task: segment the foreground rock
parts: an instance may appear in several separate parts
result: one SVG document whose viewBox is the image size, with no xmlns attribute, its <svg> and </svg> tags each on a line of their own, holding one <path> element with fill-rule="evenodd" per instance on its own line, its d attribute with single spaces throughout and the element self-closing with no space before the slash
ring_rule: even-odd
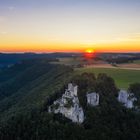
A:
<svg viewBox="0 0 140 140">
<path fill-rule="evenodd" d="M 53 105 L 50 106 L 48 111 L 51 113 L 52 112 L 56 114 L 59 113 L 63 114 L 64 116 L 70 119 L 74 122 L 80 123 L 84 123 L 83 122 L 85 118 L 84 112 L 82 106 L 81 108 L 77 93 L 78 89 L 78 86 L 76 85 L 74 85 L 71 83 L 68 84 L 68 89 L 66 89 L 65 93 L 61 96 L 63 97 L 59 99 L 55 101 L 54 101 Z M 98 94 L 94 92 L 93 93 L 89 93 L 86 95 L 87 99 L 87 104 L 92 106 L 96 106 L 99 105 L 99 94 Z"/>
<path fill-rule="evenodd" d="M 82 123 L 84 120 L 84 114 L 82 106 L 81 108 L 80 105 L 79 100 L 77 94 L 78 87 L 76 84 L 74 87 L 72 83 L 69 83 L 68 85 L 68 89 L 66 89 L 65 93 L 61 96 L 63 97 L 57 100 L 53 102 L 55 103 L 49 107 L 49 112 L 60 113 L 64 115 L 66 117 L 70 119 L 74 122 Z"/>
</svg>

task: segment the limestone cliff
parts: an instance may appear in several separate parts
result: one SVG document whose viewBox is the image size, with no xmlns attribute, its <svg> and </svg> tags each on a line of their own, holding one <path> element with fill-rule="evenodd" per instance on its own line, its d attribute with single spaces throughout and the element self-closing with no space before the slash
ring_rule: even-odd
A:
<svg viewBox="0 0 140 140">
<path fill-rule="evenodd" d="M 61 96 L 63 97 L 59 99 L 55 101 L 54 100 L 53 106 L 52 104 L 49 108 L 49 112 L 60 113 L 64 115 L 66 117 L 70 119 L 74 122 L 82 123 L 84 120 L 84 114 L 82 106 L 81 108 L 80 105 L 79 100 L 77 94 L 78 86 L 73 86 L 73 84 L 71 83 L 68 84 L 68 89 L 66 89 L 65 93 Z"/>
</svg>

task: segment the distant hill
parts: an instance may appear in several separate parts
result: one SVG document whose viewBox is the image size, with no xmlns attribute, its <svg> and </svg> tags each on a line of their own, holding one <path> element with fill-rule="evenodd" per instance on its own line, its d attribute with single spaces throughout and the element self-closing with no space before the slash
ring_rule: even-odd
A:
<svg viewBox="0 0 140 140">
<path fill-rule="evenodd" d="M 48 58 L 52 59 L 59 58 L 67 57 L 71 57 L 75 55 L 81 55 L 78 53 L 39 53 L 41 54 L 33 53 L 0 53 L 0 68 L 7 67 L 7 66 L 9 67 L 13 65 L 14 64 L 19 63 L 23 60 L 35 59 L 44 58 Z"/>
<path fill-rule="evenodd" d="M 0 68 L 3 68 L 12 66 L 14 64 L 19 63 L 23 60 L 37 59 L 44 58 L 52 59 L 61 58 L 73 57 L 77 56 L 75 57 L 83 56 L 83 54 L 81 53 L 67 53 L 57 52 L 55 53 L 0 53 Z M 96 57 L 102 59 L 107 60 L 109 62 L 115 61 L 116 63 L 116 59 L 118 61 L 122 61 L 123 58 L 124 62 L 126 60 L 139 60 L 140 58 L 140 53 L 96 53 Z"/>
</svg>

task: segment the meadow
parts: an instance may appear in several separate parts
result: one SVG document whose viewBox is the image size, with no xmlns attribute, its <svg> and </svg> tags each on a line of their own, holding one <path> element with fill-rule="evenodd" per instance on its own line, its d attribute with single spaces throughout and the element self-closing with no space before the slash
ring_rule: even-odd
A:
<svg viewBox="0 0 140 140">
<path fill-rule="evenodd" d="M 90 67 L 79 68 L 75 68 L 75 74 L 79 74 L 85 72 L 90 72 L 95 73 L 96 77 L 99 73 L 105 73 L 110 76 L 114 79 L 117 86 L 118 87 L 122 89 L 126 89 L 128 88 L 130 84 L 140 82 L 140 72 L 139 67 L 137 68 L 134 67 L 134 64 L 140 64 L 140 60 L 136 60 L 132 63 L 127 65 L 126 64 L 122 64 L 117 67 L 113 67 L 112 65 L 106 64 L 101 63 L 97 61 L 94 61 L 94 65 Z M 58 60 L 60 61 L 58 62 L 54 62 L 58 64 L 70 65 L 83 64 L 88 62 L 83 62 L 83 60 L 79 58 L 62 58 Z M 97 63 L 99 64 L 96 64 Z"/>
<path fill-rule="evenodd" d="M 140 64 L 140 60 L 136 60 L 132 63 L 136 64 Z"/>
<path fill-rule="evenodd" d="M 94 73 L 96 76 L 100 73 L 105 73 L 110 76 L 114 79 L 117 86 L 118 87 L 122 89 L 126 89 L 128 88 L 130 84 L 135 83 L 136 83 L 140 82 L 140 71 L 138 70 L 121 69 L 117 68 L 119 69 L 107 68 L 76 68 L 75 71 L 76 74 L 79 74 L 85 72 L 89 72 Z"/>
</svg>

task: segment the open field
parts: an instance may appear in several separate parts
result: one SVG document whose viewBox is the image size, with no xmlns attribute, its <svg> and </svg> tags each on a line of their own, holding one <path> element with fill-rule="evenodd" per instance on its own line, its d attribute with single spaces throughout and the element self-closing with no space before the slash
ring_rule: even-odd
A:
<svg viewBox="0 0 140 140">
<path fill-rule="evenodd" d="M 107 62 L 100 60 L 85 61 L 84 59 L 79 57 L 80 58 L 67 57 L 69 58 L 59 58 L 59 62 L 52 62 L 53 64 L 57 64 L 72 65 L 76 65 L 80 64 L 85 66 L 83 67 L 87 67 L 100 68 L 108 68 L 123 69 L 138 70 L 140 70 L 140 60 L 136 60 L 132 63 L 128 63 L 118 64 L 115 66 L 112 65 L 107 63 Z"/>
<path fill-rule="evenodd" d="M 136 70 L 140 70 L 140 65 L 138 64 L 128 63 L 130 64 L 126 63 L 128 64 L 118 64 L 115 66 L 114 66 L 110 64 L 96 64 L 84 66 L 87 68 L 87 67 L 90 68 L 110 68 L 119 69 L 123 69 Z"/>
<path fill-rule="evenodd" d="M 96 74 L 96 75 L 100 73 L 105 73 L 113 78 L 114 78 L 115 81 L 117 86 L 120 88 L 126 88 L 124 89 L 128 88 L 129 84 L 136 83 L 136 82 L 140 82 L 140 71 L 138 70 L 121 69 L 105 68 L 76 68 L 75 70 L 76 74 L 79 73 L 88 72 L 92 72 Z"/>
<path fill-rule="evenodd" d="M 85 66 L 82 68 L 75 68 L 75 73 L 91 72 L 95 73 L 96 75 L 100 73 L 105 73 L 112 77 L 115 81 L 117 86 L 120 88 L 125 88 L 125 89 L 129 87 L 129 84 L 136 83 L 136 82 L 140 82 L 140 61 L 138 60 L 134 61 L 134 63 L 131 63 L 119 64 L 116 66 L 114 66 L 105 62 L 106 61 L 99 60 L 101 61 L 92 61 L 93 64 L 87 65 L 85 64 L 89 63 L 82 60 L 84 59 L 80 58 L 63 58 L 59 59 L 59 62 L 55 62 L 56 64 L 73 65 L 81 64 Z"/>
<path fill-rule="evenodd" d="M 139 64 L 140 66 L 140 60 L 136 60 L 132 63 L 137 64 Z"/>
</svg>

